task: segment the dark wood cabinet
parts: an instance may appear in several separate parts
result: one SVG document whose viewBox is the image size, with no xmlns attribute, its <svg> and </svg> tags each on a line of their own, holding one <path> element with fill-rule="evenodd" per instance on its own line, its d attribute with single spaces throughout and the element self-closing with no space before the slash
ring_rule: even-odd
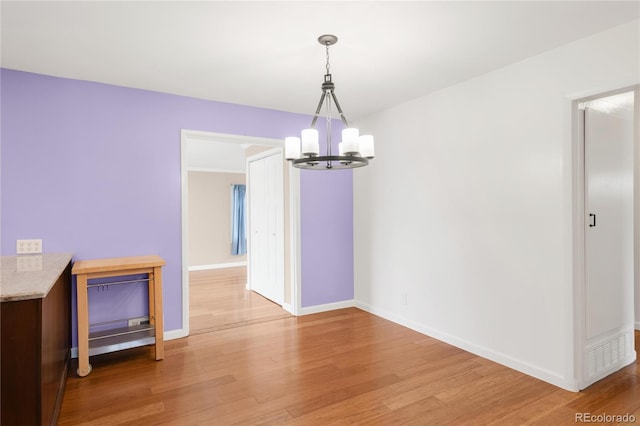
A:
<svg viewBox="0 0 640 426">
<path fill-rule="evenodd" d="M 50 425 L 56 424 L 63 397 L 64 388 L 70 364 L 71 328 L 71 265 L 69 261 L 62 273 L 44 297 L 21 300 L 3 301 L 0 305 L 1 334 L 0 347 L 1 379 L 1 425 L 6 426 Z"/>
</svg>

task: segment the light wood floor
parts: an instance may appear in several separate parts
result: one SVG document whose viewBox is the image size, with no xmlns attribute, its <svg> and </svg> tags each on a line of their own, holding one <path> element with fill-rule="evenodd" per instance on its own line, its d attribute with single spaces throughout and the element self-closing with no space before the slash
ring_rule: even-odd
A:
<svg viewBox="0 0 640 426">
<path fill-rule="evenodd" d="M 254 292 L 246 290 L 247 275 L 245 266 L 232 268 L 198 271 L 189 272 L 190 310 L 190 331 L 191 335 L 247 325 L 253 323 L 267 321 L 288 317 L 291 315 L 274 303 Z"/>
<path fill-rule="evenodd" d="M 165 360 L 155 362 L 150 346 L 91 358 L 93 370 L 85 379 L 69 375 L 59 425 L 184 425 L 271 424 L 316 425 L 338 424 L 391 425 L 401 424 L 430 425 L 538 424 L 545 425 L 575 424 L 575 413 L 633 414 L 640 423 L 640 363 L 633 364 L 579 393 L 568 392 L 357 309 L 351 308 L 321 314 L 246 322 L 239 326 L 224 328 L 165 343 Z M 636 332 L 636 349 L 640 351 L 640 333 Z"/>
</svg>

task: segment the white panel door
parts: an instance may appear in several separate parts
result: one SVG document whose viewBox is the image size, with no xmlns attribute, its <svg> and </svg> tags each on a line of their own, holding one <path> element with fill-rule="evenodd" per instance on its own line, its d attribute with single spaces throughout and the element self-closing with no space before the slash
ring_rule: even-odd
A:
<svg viewBox="0 0 640 426">
<path fill-rule="evenodd" d="M 634 302 L 633 201 L 633 113 L 628 110 L 612 107 L 604 98 L 598 102 L 589 103 L 585 110 L 585 204 L 586 210 L 585 239 L 586 284 L 585 291 L 585 336 L 586 340 L 585 357 L 586 376 L 591 383 L 622 366 L 633 353 Z"/>
<path fill-rule="evenodd" d="M 283 160 L 281 151 L 277 150 L 248 159 L 249 225 L 250 238 L 248 251 L 249 255 L 249 284 L 251 289 L 278 304 L 282 305 L 284 301 L 284 231 Z"/>
</svg>

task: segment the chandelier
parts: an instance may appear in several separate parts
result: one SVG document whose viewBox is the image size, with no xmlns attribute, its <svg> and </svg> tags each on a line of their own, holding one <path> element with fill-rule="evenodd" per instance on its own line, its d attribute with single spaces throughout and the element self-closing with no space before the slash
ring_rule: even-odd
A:
<svg viewBox="0 0 640 426">
<path fill-rule="evenodd" d="M 285 158 L 292 162 L 292 166 L 303 169 L 320 170 L 346 169 L 366 166 L 370 159 L 374 159 L 374 140 L 372 135 L 359 135 L 359 129 L 350 126 L 344 115 L 334 91 L 335 87 L 330 71 L 329 54 L 329 46 L 336 44 L 338 39 L 335 35 L 323 35 L 318 38 L 318 42 L 326 47 L 326 72 L 321 88 L 322 94 L 310 127 L 301 131 L 301 137 L 285 137 Z M 338 145 L 338 152 L 336 156 L 332 151 L 332 134 L 331 130 L 332 100 L 345 127 L 342 131 L 342 141 Z M 326 115 L 326 155 L 320 155 L 318 130 L 314 129 L 323 105 L 325 103 Z"/>
</svg>

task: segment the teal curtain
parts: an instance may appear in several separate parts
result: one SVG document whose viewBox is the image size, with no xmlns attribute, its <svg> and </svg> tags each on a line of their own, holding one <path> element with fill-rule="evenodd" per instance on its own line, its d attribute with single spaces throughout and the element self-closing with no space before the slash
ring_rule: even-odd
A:
<svg viewBox="0 0 640 426">
<path fill-rule="evenodd" d="M 239 255 L 246 254 L 247 250 L 246 245 L 246 236 L 245 232 L 246 228 L 245 223 L 245 201 L 246 185 L 232 185 L 233 195 L 233 201 L 232 234 L 232 255 Z"/>
</svg>

